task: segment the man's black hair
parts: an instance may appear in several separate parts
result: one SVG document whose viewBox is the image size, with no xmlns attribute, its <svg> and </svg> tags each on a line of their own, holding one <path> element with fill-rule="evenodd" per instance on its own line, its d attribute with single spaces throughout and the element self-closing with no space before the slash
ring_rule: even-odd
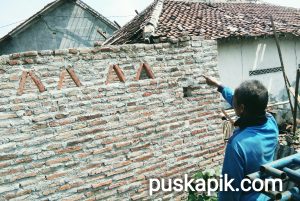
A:
<svg viewBox="0 0 300 201">
<path fill-rule="evenodd" d="M 236 104 L 239 105 L 244 104 L 245 110 L 245 112 L 249 115 L 263 115 L 267 106 L 268 102 L 268 92 L 264 85 L 259 81 L 257 80 L 251 80 L 241 83 L 240 85 L 235 91 L 234 95 L 236 99 Z"/>
</svg>

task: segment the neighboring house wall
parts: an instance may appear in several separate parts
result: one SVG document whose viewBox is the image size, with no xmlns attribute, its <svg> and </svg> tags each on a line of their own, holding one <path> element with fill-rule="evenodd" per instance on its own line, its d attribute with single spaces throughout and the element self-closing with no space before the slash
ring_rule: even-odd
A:
<svg viewBox="0 0 300 201">
<path fill-rule="evenodd" d="M 242 81 L 250 79 L 256 79 L 261 81 L 268 89 L 271 95 L 271 101 L 287 100 L 287 96 L 282 71 L 268 73 L 256 70 L 280 67 L 280 61 L 275 40 L 272 38 L 258 38 L 256 39 L 253 38 L 249 39 L 242 39 L 218 40 L 218 67 L 221 79 L 225 84 L 231 87 L 236 88 Z M 300 42 L 299 38 L 291 37 L 289 38 L 284 38 L 280 39 L 280 43 L 285 67 L 288 77 L 292 85 L 295 85 L 296 71 L 300 62 Z M 256 71 L 253 73 L 258 73 L 261 75 L 249 75 L 249 71 Z"/>
<path fill-rule="evenodd" d="M 101 31 L 106 32 L 109 37 L 116 29 L 110 25 L 109 25 L 74 3 L 66 0 L 63 4 L 50 11 L 45 16 L 41 16 L 26 29 L 19 33 L 14 34 L 12 38 L 4 40 L 0 45 L 0 55 L 18 52 L 34 50 L 61 49 L 67 48 L 86 47 L 92 47 L 96 41 L 102 41 L 106 40 L 97 32 L 98 28 Z"/>
<path fill-rule="evenodd" d="M 222 163 L 224 148 L 220 111 L 220 96 L 215 88 L 208 86 L 200 75 L 204 74 L 219 77 L 217 69 L 217 41 L 190 41 L 186 38 L 177 44 L 163 44 L 147 45 L 141 44 L 110 47 L 97 47 L 90 49 L 78 49 L 34 52 L 30 52 L 0 57 L 0 145 L 0 198 L 17 198 L 21 200 L 138 200 L 144 198 L 149 199 L 149 178 L 179 178 L 186 174 L 190 176 L 197 171 L 218 166 Z M 33 70 L 48 91 L 40 93 L 30 77 L 27 78 L 23 95 L 17 95 L 23 71 Z M 66 72 L 61 91 L 57 89 L 64 65 L 71 65 L 83 86 L 77 88 Z M 143 62 L 147 62 L 153 71 L 155 79 L 135 80 L 138 69 Z M 107 85 L 109 66 L 113 64 L 118 64 L 124 73 L 127 82 L 113 81 L 117 76 L 110 77 Z M 164 192 L 159 191 L 152 198 L 163 198 L 167 200 L 184 197 L 187 193 Z M 189 97 L 184 97 L 184 87 L 191 87 Z"/>
</svg>

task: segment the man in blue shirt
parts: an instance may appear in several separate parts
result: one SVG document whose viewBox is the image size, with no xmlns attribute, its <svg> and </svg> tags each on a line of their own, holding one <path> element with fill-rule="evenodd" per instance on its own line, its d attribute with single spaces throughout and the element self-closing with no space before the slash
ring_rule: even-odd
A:
<svg viewBox="0 0 300 201">
<path fill-rule="evenodd" d="M 278 135 L 279 133 L 276 121 L 271 115 L 265 112 L 268 102 L 268 91 L 258 80 L 245 81 L 234 91 L 227 87 L 223 86 L 220 82 L 213 78 L 203 76 L 206 80 L 207 84 L 217 87 L 219 92 L 221 93 L 225 99 L 234 109 L 236 114 L 239 118 L 234 124 L 236 128 L 233 134 L 229 139 L 226 149 L 222 172 L 223 177 L 227 174 L 229 179 L 227 180 L 234 179 L 232 185 L 233 189 L 239 189 L 239 191 L 220 191 L 218 197 L 218 201 L 263 201 L 270 199 L 262 193 L 252 191 L 244 192 L 241 189 L 241 183 L 245 176 L 254 172 L 259 171 L 261 165 L 273 161 L 275 154 L 276 147 L 278 143 Z"/>
</svg>

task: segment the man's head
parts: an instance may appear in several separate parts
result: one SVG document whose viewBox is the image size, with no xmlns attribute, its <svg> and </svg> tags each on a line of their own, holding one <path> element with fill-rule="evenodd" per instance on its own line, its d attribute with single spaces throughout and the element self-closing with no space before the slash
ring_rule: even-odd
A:
<svg viewBox="0 0 300 201">
<path fill-rule="evenodd" d="M 262 83 L 256 80 L 249 80 L 251 81 L 246 81 L 242 83 L 241 84 L 235 91 L 233 101 L 233 105 L 237 116 L 244 116 L 246 115 L 249 116 L 263 115 L 267 106 L 268 102 L 268 92 L 267 90 Z"/>
</svg>

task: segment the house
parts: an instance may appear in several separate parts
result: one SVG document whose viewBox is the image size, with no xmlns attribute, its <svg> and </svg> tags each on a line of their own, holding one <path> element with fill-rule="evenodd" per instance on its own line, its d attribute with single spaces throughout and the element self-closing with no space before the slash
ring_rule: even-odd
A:
<svg viewBox="0 0 300 201">
<path fill-rule="evenodd" d="M 104 44 L 111 44 L 116 45 L 121 44 L 144 43 L 161 43 L 170 40 L 174 40 L 185 35 L 192 36 L 199 36 L 205 39 L 212 39 L 217 40 L 218 46 L 218 67 L 221 80 L 227 85 L 231 87 L 237 87 L 241 81 L 248 79 L 257 79 L 263 82 L 269 90 L 273 101 L 287 99 L 284 84 L 280 62 L 271 26 L 270 15 L 274 18 L 275 27 L 280 34 L 280 43 L 282 51 L 284 63 L 289 80 L 293 83 L 295 82 L 295 73 L 300 63 L 300 12 L 298 9 L 279 6 L 263 3 L 259 1 L 213 1 L 187 0 L 183 1 L 177 0 L 156 0 L 138 16 L 108 39 Z"/>
<path fill-rule="evenodd" d="M 119 27 L 113 23 L 83 2 L 79 0 L 56 0 L 46 6 L 40 11 L 18 26 L 2 38 L 0 40 L 0 55 L 34 50 L 39 50 L 60 49 L 82 47 L 92 47 L 95 41 L 103 41 L 115 32 Z"/>
</svg>

